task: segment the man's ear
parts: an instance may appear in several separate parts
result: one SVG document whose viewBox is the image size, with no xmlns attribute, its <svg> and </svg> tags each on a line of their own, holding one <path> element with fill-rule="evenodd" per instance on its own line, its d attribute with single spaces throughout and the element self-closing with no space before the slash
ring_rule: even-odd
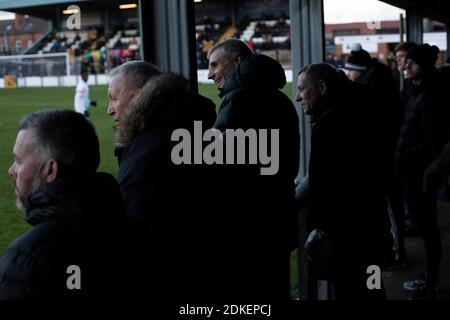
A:
<svg viewBox="0 0 450 320">
<path fill-rule="evenodd" d="M 327 88 L 326 84 L 323 80 L 319 80 L 319 91 L 321 96 L 322 94 L 322 96 L 326 94 Z"/>
<path fill-rule="evenodd" d="M 48 183 L 52 182 L 52 181 L 56 180 L 57 177 L 59 172 L 59 165 L 57 161 L 53 159 L 51 159 L 46 161 L 42 170 L 42 176 L 44 181 Z"/>
<path fill-rule="evenodd" d="M 235 64 L 237 65 L 238 64 L 242 61 L 242 57 L 241 56 L 237 56 L 235 60 Z"/>
</svg>

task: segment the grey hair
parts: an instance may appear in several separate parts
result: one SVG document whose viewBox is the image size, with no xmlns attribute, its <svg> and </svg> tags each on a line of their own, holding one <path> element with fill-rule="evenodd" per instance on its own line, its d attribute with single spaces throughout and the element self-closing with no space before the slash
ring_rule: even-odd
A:
<svg viewBox="0 0 450 320">
<path fill-rule="evenodd" d="M 217 44 L 209 50 L 208 55 L 208 59 L 215 50 L 222 49 L 224 50 L 225 58 L 229 61 L 235 61 L 239 56 L 241 59 L 245 59 L 250 56 L 253 55 L 253 51 L 250 49 L 246 43 L 240 40 L 236 39 L 228 39 Z"/>
<path fill-rule="evenodd" d="M 32 134 L 28 146 L 33 154 L 37 157 L 36 166 L 40 168 L 47 160 L 52 159 L 56 160 L 59 166 L 59 171 L 58 176 L 71 175 L 83 176 L 95 173 L 99 165 L 100 161 L 99 141 L 94 127 L 82 114 L 69 110 L 42 110 L 28 115 L 22 119 L 19 125 L 19 131 L 27 129 L 31 130 Z"/>
<path fill-rule="evenodd" d="M 332 90 L 337 89 L 340 83 L 341 75 L 340 77 L 339 71 L 336 67 L 328 63 L 318 63 L 316 64 L 312 64 L 307 66 L 300 69 L 298 75 L 305 73 L 306 77 L 312 85 L 317 85 L 319 82 L 321 80 L 325 82 L 328 88 Z"/>
<path fill-rule="evenodd" d="M 141 88 L 152 77 L 160 75 L 161 71 L 155 66 L 147 62 L 143 61 L 129 61 L 111 70 L 108 74 L 110 79 L 114 77 L 119 74 L 123 75 L 125 79 L 127 84 L 132 85 L 136 88 Z"/>
</svg>

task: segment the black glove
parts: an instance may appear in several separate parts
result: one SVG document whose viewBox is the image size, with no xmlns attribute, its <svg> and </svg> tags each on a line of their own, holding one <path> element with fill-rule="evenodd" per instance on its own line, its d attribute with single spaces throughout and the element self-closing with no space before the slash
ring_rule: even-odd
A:
<svg viewBox="0 0 450 320">
<path fill-rule="evenodd" d="M 95 101 L 91 101 L 90 104 L 91 106 L 96 107 L 97 106 L 97 102 Z"/>
</svg>

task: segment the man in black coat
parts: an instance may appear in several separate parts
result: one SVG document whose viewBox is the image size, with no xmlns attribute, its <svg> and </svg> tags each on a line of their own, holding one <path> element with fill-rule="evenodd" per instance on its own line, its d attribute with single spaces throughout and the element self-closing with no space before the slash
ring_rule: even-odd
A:
<svg viewBox="0 0 450 320">
<path fill-rule="evenodd" d="M 127 224 L 125 210 L 117 182 L 111 175 L 96 172 L 100 159 L 98 138 L 92 125 L 81 114 L 67 110 L 46 110 L 28 115 L 21 121 L 17 138 L 13 151 L 14 161 L 9 170 L 16 192 L 18 208 L 25 213 L 25 219 L 33 227 L 13 242 L 0 259 L 0 300 L 121 297 L 126 290 L 124 278 L 130 275 L 124 265 L 133 263 L 122 249 L 126 247 L 126 238 L 117 237 L 118 234 L 127 235 Z"/>
<path fill-rule="evenodd" d="M 277 300 L 289 300 L 289 255 L 292 249 L 298 246 L 297 234 L 298 227 L 294 202 L 295 179 L 298 173 L 300 145 L 299 122 L 296 110 L 289 98 L 279 90 L 286 84 L 284 70 L 278 62 L 264 55 L 253 54 L 246 44 L 236 39 L 229 39 L 213 47 L 208 54 L 209 60 L 209 78 L 215 81 L 222 99 L 215 127 L 222 132 L 227 145 L 230 130 L 257 130 L 266 129 L 279 131 L 279 169 L 272 175 L 261 175 L 261 163 L 240 165 L 222 165 L 218 187 L 221 191 L 221 207 L 217 209 L 224 218 L 218 231 L 218 243 L 222 252 L 220 285 L 223 289 L 223 295 L 229 298 L 234 297 Z M 260 148 L 262 136 L 260 134 L 258 143 Z M 250 151 L 251 145 L 246 145 L 246 151 Z M 271 145 L 272 154 L 277 149 Z"/>
<path fill-rule="evenodd" d="M 195 121 L 202 121 L 203 130 L 213 126 L 215 119 L 215 106 L 210 100 L 189 90 L 187 80 L 179 75 L 162 73 L 146 62 L 135 61 L 126 63 L 112 71 L 109 89 L 110 102 L 108 112 L 116 121 L 115 135 L 116 153 L 119 164 L 118 180 L 129 216 L 142 227 L 143 245 L 148 253 L 140 253 L 146 257 L 149 268 L 145 281 L 149 288 L 153 298 L 157 300 L 171 300 L 202 299 L 208 296 L 209 289 L 213 284 L 208 277 L 209 272 L 215 272 L 208 259 L 208 251 L 213 249 L 207 233 L 214 231 L 214 225 L 211 221 L 212 200 L 211 175 L 203 165 L 175 164 L 171 156 L 175 143 L 172 139 L 172 135 L 176 129 L 185 129 L 192 133 Z"/>
<path fill-rule="evenodd" d="M 310 257 L 319 270 L 320 279 L 327 279 L 332 283 L 336 299 L 360 299 L 385 298 L 384 290 L 380 279 L 380 287 L 370 291 L 366 283 L 368 278 L 367 269 L 371 266 L 377 266 L 382 269 L 384 265 L 388 248 L 386 243 L 385 234 L 389 227 L 386 217 L 386 204 L 384 200 L 383 171 L 384 167 L 380 164 L 383 158 L 381 146 L 374 135 L 375 125 L 371 119 L 376 112 L 371 104 L 373 93 L 369 88 L 351 82 L 340 75 L 337 69 L 328 64 L 315 64 L 302 69 L 299 74 L 297 101 L 301 102 L 305 113 L 311 116 L 312 127 L 310 159 L 308 172 L 309 182 L 309 207 L 307 219 L 307 229 L 324 236 L 328 244 L 320 254 L 309 251 Z M 309 241 L 306 246 L 312 248 L 317 245 Z M 363 101 L 367 104 L 363 109 L 360 104 Z"/>
<path fill-rule="evenodd" d="M 424 172 L 438 156 L 448 140 L 448 110 L 444 86 L 446 82 L 435 69 L 435 64 L 439 50 L 437 47 L 424 44 L 415 47 L 408 51 L 406 58 L 406 67 L 411 84 L 403 90 L 405 105 L 405 116 L 396 150 L 396 166 L 403 179 L 405 186 L 405 200 L 408 210 L 415 222 L 424 241 L 426 256 L 426 274 L 424 278 L 410 281 L 404 283 L 404 288 L 413 292 L 414 297 L 421 298 L 429 298 L 434 296 L 436 287 L 439 281 L 439 269 L 441 257 L 441 241 L 437 221 L 436 190 L 423 191 L 423 182 Z"/>
</svg>

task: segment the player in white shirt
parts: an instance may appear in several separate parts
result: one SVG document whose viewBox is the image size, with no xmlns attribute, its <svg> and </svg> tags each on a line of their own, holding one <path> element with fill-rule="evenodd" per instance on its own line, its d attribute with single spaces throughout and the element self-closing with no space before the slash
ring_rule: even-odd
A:
<svg viewBox="0 0 450 320">
<path fill-rule="evenodd" d="M 82 80 L 78 82 L 75 95 L 74 101 L 74 105 L 75 111 L 84 115 L 89 119 L 89 110 L 90 106 L 96 106 L 96 101 L 90 101 L 89 96 L 89 88 L 87 83 L 89 75 L 85 70 L 81 75 Z"/>
</svg>

